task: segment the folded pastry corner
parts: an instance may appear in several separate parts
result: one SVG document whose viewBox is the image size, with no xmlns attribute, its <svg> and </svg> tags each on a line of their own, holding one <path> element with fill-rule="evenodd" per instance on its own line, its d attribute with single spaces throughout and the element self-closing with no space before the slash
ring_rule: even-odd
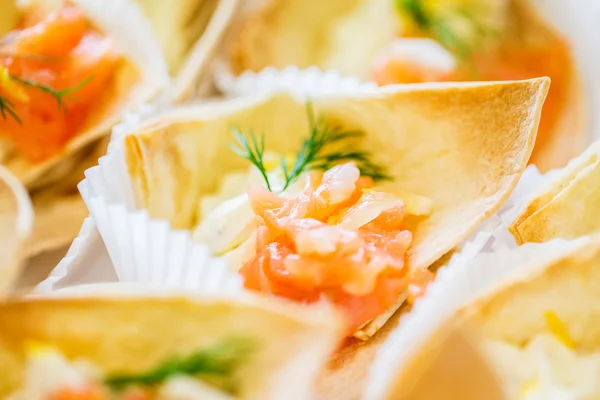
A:
<svg viewBox="0 0 600 400">
<path fill-rule="evenodd" d="M 210 75 L 209 66 L 233 17 L 241 4 L 241 0 L 179 0 L 167 2 L 160 0 L 136 0 L 142 8 L 145 15 L 151 23 L 155 34 L 162 49 L 173 80 L 171 87 L 164 95 L 169 102 L 179 102 L 189 99 L 198 93 L 202 93 Z"/>
<path fill-rule="evenodd" d="M 0 165 L 0 243 L 2 255 L 0 265 L 0 298 L 7 296 L 10 292 L 19 275 L 25 253 L 26 244 L 32 234 L 34 222 L 32 203 L 25 188 L 8 169 Z"/>
<path fill-rule="evenodd" d="M 528 242 L 542 242 L 557 238 L 570 239 L 594 233 L 600 229 L 598 200 L 600 202 L 600 142 L 595 142 L 583 153 L 569 162 L 564 168 L 553 173 L 527 203 L 519 214 L 509 227 L 510 231 L 519 245 Z"/>
</svg>

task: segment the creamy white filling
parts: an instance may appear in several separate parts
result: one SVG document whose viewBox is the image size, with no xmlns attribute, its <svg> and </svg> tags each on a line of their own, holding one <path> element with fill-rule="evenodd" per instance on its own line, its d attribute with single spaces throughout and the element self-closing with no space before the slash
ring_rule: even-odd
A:
<svg viewBox="0 0 600 400">
<path fill-rule="evenodd" d="M 246 191 L 251 183 L 265 185 L 264 177 L 260 174 L 256 168 L 252 167 L 245 173 L 233 173 L 225 176 L 219 190 L 214 194 L 205 196 L 201 199 L 199 213 L 202 217 L 199 224 L 193 232 L 194 238 L 207 244 L 215 255 L 222 255 L 236 249 L 251 237 L 256 228 L 256 217 L 251 207 Z M 301 177 L 293 182 L 285 191 L 281 192 L 285 183 L 285 179 L 277 163 L 267 174 L 271 186 L 271 190 L 284 198 L 290 198 L 298 195 L 302 190 L 306 181 Z M 270 158 L 277 157 L 270 154 Z"/>
<path fill-rule="evenodd" d="M 436 71 L 440 76 L 452 73 L 457 68 L 457 61 L 453 54 L 451 53 L 436 41 L 428 38 L 402 38 L 392 41 L 384 50 L 385 56 L 401 64 L 410 65 L 419 70 L 426 71 Z"/>
<path fill-rule="evenodd" d="M 37 351 L 29 360 L 26 368 L 23 388 L 8 398 L 12 400 L 23 399 L 43 399 L 52 394 L 65 387 L 79 388 L 80 387 L 86 387 L 88 383 L 97 379 L 98 373 L 91 365 L 81 362 L 70 362 L 58 351 L 45 349 L 41 351 Z"/>
<path fill-rule="evenodd" d="M 501 341 L 487 341 L 485 345 L 486 350 L 490 356 L 491 361 L 496 367 L 506 387 L 508 398 L 532 400 L 561 400 L 592 399 L 600 393 L 600 353 L 584 354 L 579 354 L 562 343 L 556 336 L 549 333 L 543 333 L 535 337 L 524 347 L 520 347 Z"/>
<path fill-rule="evenodd" d="M 234 398 L 200 381 L 189 377 L 182 376 L 180 377 L 175 377 L 166 382 L 159 391 L 158 398 L 165 400 L 233 400 Z"/>
<path fill-rule="evenodd" d="M 200 201 L 199 206 L 198 215 L 203 219 L 210 215 L 220 204 L 244 193 L 244 189 L 249 186 L 250 182 L 254 180 L 254 175 L 250 170 L 245 172 L 237 172 L 226 175 L 215 193 L 203 196 Z"/>
</svg>

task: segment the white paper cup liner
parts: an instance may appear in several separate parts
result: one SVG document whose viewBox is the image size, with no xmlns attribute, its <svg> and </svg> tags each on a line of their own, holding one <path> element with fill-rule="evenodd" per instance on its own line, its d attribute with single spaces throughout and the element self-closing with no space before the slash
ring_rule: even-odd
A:
<svg viewBox="0 0 600 400">
<path fill-rule="evenodd" d="M 319 95 L 353 93 L 357 91 L 375 91 L 378 86 L 372 82 L 364 82 L 355 77 L 345 76 L 335 70 L 323 71 L 316 67 L 311 67 L 303 70 L 296 67 L 288 67 L 282 70 L 270 67 L 258 72 L 246 71 L 239 76 L 234 75 L 224 60 L 216 60 L 213 66 L 213 74 L 217 88 L 224 94 L 231 97 L 285 90 L 297 94 L 306 94 Z"/>
<path fill-rule="evenodd" d="M 556 239 L 553 246 L 534 243 L 526 244 L 518 248 L 505 249 L 498 252 L 481 253 L 470 259 L 460 259 L 440 271 L 436 279 L 429 287 L 426 295 L 415 304 L 411 312 L 405 315 L 398 326 L 389 336 L 386 342 L 378 351 L 375 359 L 370 368 L 368 382 L 364 394 L 365 399 L 382 399 L 390 389 L 397 374 L 422 348 L 429 338 L 460 309 L 485 295 L 506 284 L 541 268 L 563 251 L 565 247 L 576 246 L 584 238 L 571 241 Z M 503 268 L 488 268 L 491 262 Z M 545 246 L 541 252 L 540 246 Z"/>
<path fill-rule="evenodd" d="M 106 249 L 94 222 L 91 217 L 87 217 L 84 221 L 78 235 L 74 240 L 66 254 L 51 272 L 49 276 L 43 281 L 37 285 L 35 292 L 40 293 L 50 292 L 72 286 L 95 282 L 101 283 L 106 282 L 116 282 L 117 278 Z"/>
<path fill-rule="evenodd" d="M 151 219 L 146 211 L 135 209 L 128 177 L 122 156 L 122 151 L 119 149 L 100 159 L 100 165 L 92 168 L 86 172 L 86 179 L 80 183 L 79 189 L 96 223 L 104 241 L 119 280 L 124 282 L 152 283 L 194 289 L 203 293 L 219 293 L 241 290 L 241 278 L 230 270 L 227 264 L 220 259 L 214 258 L 206 245 L 193 241 L 190 232 L 171 229 L 167 220 Z"/>
</svg>

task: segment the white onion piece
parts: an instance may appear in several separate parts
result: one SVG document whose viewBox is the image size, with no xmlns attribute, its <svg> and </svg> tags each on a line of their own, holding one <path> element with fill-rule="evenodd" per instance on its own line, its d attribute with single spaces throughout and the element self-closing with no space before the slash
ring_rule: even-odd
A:
<svg viewBox="0 0 600 400">
<path fill-rule="evenodd" d="M 371 191 L 364 194 L 358 202 L 343 215 L 338 225 L 346 229 L 356 230 L 374 220 L 385 211 L 404 205 L 403 201 L 393 194 L 382 192 Z"/>
<path fill-rule="evenodd" d="M 383 182 L 377 185 L 377 191 L 390 193 L 401 199 L 406 207 L 405 211 L 407 215 L 420 216 L 426 216 L 431 214 L 433 207 L 433 199 L 410 192 L 399 190 L 398 189 L 396 184 L 388 182 L 389 183 Z"/>
<path fill-rule="evenodd" d="M 579 354 L 575 351 L 568 348 L 553 335 L 548 333 L 543 333 L 533 337 L 525 347 L 518 347 L 510 343 L 496 340 L 489 340 L 485 342 L 485 348 L 490 360 L 497 370 L 505 385 L 510 398 L 535 399 L 561 399 L 592 398 L 600 389 L 600 383 L 597 378 L 600 374 L 600 354 L 596 353 L 588 354 Z"/>
<path fill-rule="evenodd" d="M 213 210 L 206 217 L 194 231 L 193 234 L 194 239 L 205 242 L 214 254 L 220 255 L 238 246 L 251 235 L 256 226 L 254 213 L 249 203 L 247 194 L 243 194 L 232 199 L 223 202 Z"/>
<path fill-rule="evenodd" d="M 227 200 L 220 198 L 217 205 L 208 213 L 204 215 L 202 220 L 193 233 L 194 239 L 205 242 L 214 254 L 221 255 L 234 249 L 246 241 L 256 229 L 256 218 L 249 201 L 248 194 L 244 193 Z M 277 194 L 284 199 L 290 199 L 301 193 L 306 181 L 306 175 L 302 175 L 295 181 L 282 193 Z M 276 169 L 267 174 L 273 191 L 277 192 L 283 188 L 285 181 L 280 169 Z M 245 181 L 264 183 L 264 177 L 251 176 Z M 237 188 L 246 191 L 247 186 Z M 230 181 L 235 184 L 235 179 Z M 238 176 L 237 182 L 241 182 Z"/>
<path fill-rule="evenodd" d="M 242 266 L 256 255 L 257 230 L 255 229 L 248 238 L 240 245 L 236 248 L 228 252 L 224 256 L 227 264 L 233 272 L 237 272 Z"/>
<path fill-rule="evenodd" d="M 184 376 L 179 376 L 171 379 L 164 384 L 159 391 L 158 398 L 166 400 L 233 400 L 234 398 L 227 394 L 200 381 L 199 380 Z"/>
<path fill-rule="evenodd" d="M 436 41 L 428 38 L 401 38 L 395 40 L 382 50 L 375 59 L 374 65 L 384 65 L 391 62 L 413 71 L 420 71 L 423 77 L 424 81 L 437 81 L 442 77 L 447 76 L 453 72 L 457 66 L 457 61 L 453 54 Z M 409 82 L 397 82 L 400 83 L 411 83 Z"/>
<path fill-rule="evenodd" d="M 219 186 L 219 189 L 213 194 L 202 196 L 199 203 L 200 207 L 198 215 L 204 218 L 210 214 L 215 209 L 224 201 L 230 199 L 243 193 L 248 186 L 251 180 L 251 172 L 234 172 L 236 173 L 227 174 L 223 179 Z"/>
<path fill-rule="evenodd" d="M 73 388 L 84 387 L 94 379 L 92 371 L 88 371 L 88 366 L 82 366 L 75 363 L 71 363 L 59 352 L 53 349 L 45 349 L 41 350 L 36 350 L 28 361 L 25 374 L 23 388 L 9 397 L 11 399 L 43 399 L 56 392 L 64 387 L 71 387 Z"/>
</svg>

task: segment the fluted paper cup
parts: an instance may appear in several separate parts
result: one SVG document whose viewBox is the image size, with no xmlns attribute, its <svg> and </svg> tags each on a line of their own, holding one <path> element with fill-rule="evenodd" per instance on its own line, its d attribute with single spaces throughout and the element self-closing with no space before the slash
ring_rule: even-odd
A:
<svg viewBox="0 0 600 400">
<path fill-rule="evenodd" d="M 217 88 L 224 94 L 232 97 L 283 90 L 301 93 L 321 94 L 336 93 L 351 93 L 357 90 L 375 90 L 378 86 L 373 82 L 365 82 L 355 77 L 342 75 L 340 72 L 332 70 L 328 71 L 323 71 L 316 67 L 311 67 L 303 70 L 296 67 L 288 67 L 282 70 L 270 67 L 258 72 L 246 71 L 239 76 L 232 74 L 223 60 L 219 60 L 214 63 L 214 77 Z"/>
<path fill-rule="evenodd" d="M 204 293 L 220 293 L 241 290 L 241 281 L 239 276 L 231 272 L 223 260 L 213 257 L 207 245 L 193 241 L 190 232 L 171 229 L 168 221 L 151 219 L 145 210 L 135 210 L 133 195 L 128 185 L 129 179 L 122 155 L 122 151 L 118 149 L 100 160 L 100 165 L 87 171 L 85 180 L 80 183 L 79 189 L 103 238 L 119 281 L 130 282 L 150 283 L 194 289 Z"/>
<path fill-rule="evenodd" d="M 117 282 L 117 277 L 104 243 L 92 218 L 88 216 L 84 221 L 77 237 L 72 243 L 64 258 L 58 263 L 45 280 L 38 284 L 34 291 L 37 293 L 46 293 L 70 287 L 84 284 Z"/>
</svg>

